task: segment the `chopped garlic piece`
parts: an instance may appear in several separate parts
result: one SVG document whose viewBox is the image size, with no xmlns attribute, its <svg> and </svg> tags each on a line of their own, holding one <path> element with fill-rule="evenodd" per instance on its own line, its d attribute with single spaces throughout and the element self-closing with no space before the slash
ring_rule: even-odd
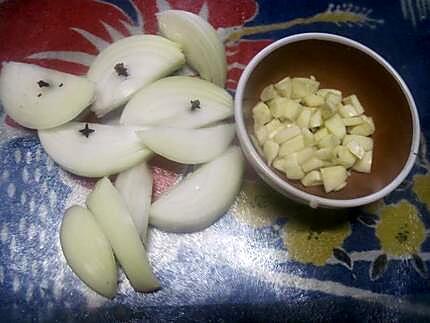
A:
<svg viewBox="0 0 430 323">
<path fill-rule="evenodd" d="M 284 163 L 285 165 L 285 159 L 281 158 L 276 158 L 273 162 L 273 167 L 278 170 L 282 172 L 285 172 Z"/>
<path fill-rule="evenodd" d="M 280 118 L 284 116 L 284 112 L 285 106 L 287 103 L 288 99 L 281 97 L 277 97 L 267 102 L 267 104 L 273 117 L 278 118 Z"/>
<path fill-rule="evenodd" d="M 294 154 L 289 156 L 285 159 L 284 166 L 287 178 L 291 179 L 296 180 L 303 178 L 305 174 L 299 164 L 298 165 L 297 156 Z"/>
<path fill-rule="evenodd" d="M 313 157 L 309 159 L 304 163 L 303 162 L 302 167 L 303 171 L 307 173 L 308 172 L 313 170 L 318 169 L 322 167 L 327 166 L 327 162 L 314 157 Z"/>
<path fill-rule="evenodd" d="M 313 114 L 311 117 L 309 125 L 310 128 L 314 128 L 319 127 L 322 125 L 322 119 L 321 110 L 319 109 L 317 109 Z"/>
<path fill-rule="evenodd" d="M 263 152 L 266 159 L 269 165 L 271 165 L 273 161 L 277 156 L 279 151 L 279 144 L 278 144 L 271 140 L 269 140 L 265 142 L 263 146 Z"/>
<path fill-rule="evenodd" d="M 265 129 L 266 127 L 267 133 L 267 137 L 271 139 L 272 139 L 283 126 L 279 120 L 278 119 L 274 119 L 264 126 Z"/>
<path fill-rule="evenodd" d="M 330 110 L 335 111 L 337 110 L 337 106 L 341 103 L 342 99 L 343 98 L 339 95 L 332 93 L 328 93 L 325 98 L 325 104 Z"/>
<path fill-rule="evenodd" d="M 350 141 L 346 146 L 350 152 L 354 155 L 359 159 L 362 159 L 365 153 L 365 150 L 358 142 L 354 141 Z"/>
<path fill-rule="evenodd" d="M 322 160 L 327 161 L 332 159 L 334 155 L 333 149 L 331 148 L 321 148 L 316 151 L 314 155 L 315 155 L 315 157 Z"/>
<path fill-rule="evenodd" d="M 295 124 L 292 124 L 288 125 L 284 128 L 280 130 L 276 134 L 273 138 L 276 143 L 281 144 L 288 140 L 289 140 L 301 134 L 301 129 L 297 126 Z"/>
<path fill-rule="evenodd" d="M 338 138 L 341 139 L 345 136 L 346 132 L 346 128 L 341 118 L 338 114 L 335 114 L 335 115 L 328 119 L 324 123 L 328 130 Z"/>
<path fill-rule="evenodd" d="M 365 151 L 368 151 L 373 149 L 373 139 L 371 138 L 359 135 L 346 135 L 343 139 L 343 145 L 346 146 L 349 142 L 354 141 L 358 143 L 363 147 Z"/>
<path fill-rule="evenodd" d="M 311 147 L 306 147 L 308 148 L 304 148 L 304 149 L 294 153 L 295 155 L 296 153 L 297 161 L 300 165 L 302 164 L 312 157 L 315 151 L 315 149 Z"/>
<path fill-rule="evenodd" d="M 260 144 L 261 145 L 265 144 L 264 143 L 268 138 L 268 132 L 266 127 L 262 127 L 255 129 L 255 132 L 254 130 L 257 139 Z"/>
<path fill-rule="evenodd" d="M 279 95 L 276 91 L 272 83 L 264 88 L 260 95 L 260 100 L 263 101 L 268 101 L 277 97 L 279 97 Z"/>
<path fill-rule="evenodd" d="M 334 191 L 338 191 L 344 188 L 347 184 L 346 180 L 345 182 L 344 182 L 337 187 L 336 187 Z"/>
<path fill-rule="evenodd" d="M 275 89 L 284 97 L 289 98 L 291 97 L 292 89 L 292 82 L 290 77 L 287 77 L 275 84 Z"/>
<path fill-rule="evenodd" d="M 373 134 L 375 130 L 375 126 L 372 118 L 364 116 L 362 117 L 363 121 L 364 122 L 359 125 L 352 127 L 352 128 L 349 132 L 350 134 L 366 136 L 369 136 Z"/>
<path fill-rule="evenodd" d="M 333 166 L 331 167 L 323 168 L 322 167 L 321 172 L 324 188 L 327 193 L 333 191 L 335 191 L 341 188 L 342 186 L 346 181 L 348 175 L 346 170 L 345 167 L 341 166 Z"/>
<path fill-rule="evenodd" d="M 266 104 L 262 102 L 258 102 L 254 107 L 252 111 L 255 124 L 262 125 L 263 125 L 271 121 L 273 118 L 270 110 Z"/>
<path fill-rule="evenodd" d="M 306 106 L 311 107 L 315 107 L 323 105 L 325 101 L 323 97 L 319 95 L 315 94 L 311 94 L 304 97 L 303 101 Z"/>
<path fill-rule="evenodd" d="M 321 115 L 323 120 L 329 119 L 332 116 L 337 112 L 335 110 L 331 110 L 325 106 L 324 105 L 321 109 Z"/>
<path fill-rule="evenodd" d="M 355 155 L 346 147 L 340 145 L 335 148 L 334 151 L 335 158 L 334 162 L 337 164 L 341 165 L 348 169 L 349 168 L 353 166 L 357 159 Z"/>
<path fill-rule="evenodd" d="M 292 79 L 292 90 L 291 97 L 294 99 L 300 99 L 305 97 L 308 95 L 315 93 L 318 89 L 319 85 L 318 81 L 306 78 L 301 78 L 297 77 Z"/>
<path fill-rule="evenodd" d="M 372 160 L 373 155 L 372 150 L 366 152 L 365 153 L 362 159 L 357 161 L 352 168 L 353 170 L 364 173 L 369 173 L 371 172 Z"/>
<path fill-rule="evenodd" d="M 329 93 L 336 94 L 334 95 L 342 96 L 342 92 L 338 90 L 334 89 L 320 89 L 317 91 L 317 95 L 324 97 Z"/>
<path fill-rule="evenodd" d="M 284 113 L 283 117 L 291 121 L 295 121 L 300 113 L 301 109 L 301 107 L 299 103 L 293 100 L 288 100 L 285 104 L 284 109 Z"/>
<path fill-rule="evenodd" d="M 304 128 L 308 128 L 309 126 L 309 122 L 312 115 L 312 109 L 306 107 L 302 109 L 296 121 L 296 123 L 299 127 Z"/>
<path fill-rule="evenodd" d="M 345 126 L 353 126 L 358 125 L 364 122 L 361 116 L 356 116 L 358 117 L 350 117 L 342 119 L 343 122 Z"/>
<path fill-rule="evenodd" d="M 314 138 L 317 143 L 323 139 L 324 137 L 329 136 L 329 133 L 327 129 L 325 128 L 320 128 L 316 133 L 315 131 Z"/>
<path fill-rule="evenodd" d="M 345 104 L 349 104 L 352 105 L 355 109 L 358 115 L 360 115 L 364 113 L 364 109 L 360 102 L 355 94 L 349 96 L 344 98 L 343 101 Z"/>
<path fill-rule="evenodd" d="M 320 171 L 316 170 L 313 170 L 307 174 L 301 179 L 301 183 L 306 187 L 313 186 L 317 186 L 322 184 L 322 179 Z"/>
<path fill-rule="evenodd" d="M 302 133 L 304 137 L 305 146 L 313 146 L 315 142 L 314 136 L 312 132 L 307 128 L 303 128 L 302 131 Z"/>
<path fill-rule="evenodd" d="M 305 147 L 303 135 L 299 135 L 287 141 L 282 144 L 279 152 L 279 156 L 282 157 L 286 156 L 293 153 L 301 150 Z"/>
<path fill-rule="evenodd" d="M 345 105 L 340 105 L 339 107 L 339 111 L 340 115 L 344 118 L 348 118 L 357 116 L 359 115 L 354 107 L 355 106 L 349 105 L 351 104 L 347 104 Z"/>
<path fill-rule="evenodd" d="M 339 145 L 340 143 L 340 142 L 339 138 L 332 134 L 329 134 L 329 135 L 322 138 L 318 143 L 318 147 L 321 148 L 333 148 Z"/>
</svg>

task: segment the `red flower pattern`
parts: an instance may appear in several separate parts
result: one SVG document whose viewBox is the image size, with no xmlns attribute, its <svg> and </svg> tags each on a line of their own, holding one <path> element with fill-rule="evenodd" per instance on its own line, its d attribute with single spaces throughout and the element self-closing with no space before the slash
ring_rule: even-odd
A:
<svg viewBox="0 0 430 323">
<path fill-rule="evenodd" d="M 78 29 L 109 43 L 113 41 L 106 27 L 106 23 L 124 36 L 130 35 L 130 31 L 125 25 L 133 26 L 133 21 L 122 9 L 108 2 L 89 0 L 41 0 L 35 1 L 23 0 L 21 1 L 7 1 L 0 4 L 0 61 L 6 61 L 11 60 L 28 62 L 75 74 L 85 74 L 88 66 L 74 62 L 55 59 L 32 59 L 28 57 L 35 53 L 51 51 L 69 51 L 97 55 L 99 49 L 81 34 L 76 31 Z M 216 28 L 228 28 L 242 26 L 248 21 L 252 20 L 258 12 L 258 4 L 253 0 L 238 0 L 234 1 L 224 0 L 134 0 L 133 4 L 142 26 L 134 26 L 135 30 L 153 34 L 157 32 L 156 13 L 161 10 L 172 9 L 186 10 L 203 16 Z M 226 49 L 229 66 L 227 86 L 231 91 L 235 89 L 243 68 L 256 53 L 270 43 L 270 40 L 255 41 L 242 40 L 233 44 L 228 45 Z M 176 164 L 158 161 L 152 164 L 154 176 L 154 198 L 170 187 L 184 171 L 184 166 Z M 94 180 L 80 179 L 82 185 L 89 187 L 94 185 Z M 12 119 L 6 117 L 5 121 L 8 126 L 19 127 Z"/>
</svg>

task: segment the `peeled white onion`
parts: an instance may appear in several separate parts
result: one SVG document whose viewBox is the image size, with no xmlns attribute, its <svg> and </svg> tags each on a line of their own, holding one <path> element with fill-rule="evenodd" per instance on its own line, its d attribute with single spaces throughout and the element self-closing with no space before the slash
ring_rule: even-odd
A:
<svg viewBox="0 0 430 323">
<path fill-rule="evenodd" d="M 170 160 L 186 164 L 197 164 L 207 162 L 224 152 L 234 138 L 235 130 L 233 124 L 221 124 L 210 128 L 192 129 L 186 129 L 166 127 L 161 127 L 153 128 L 137 132 L 145 145 L 154 152 Z"/>
<path fill-rule="evenodd" d="M 100 177 L 118 173 L 141 162 L 153 154 L 144 145 L 141 140 L 136 134 L 136 128 L 132 127 L 105 125 L 88 123 L 88 128 L 94 130 L 87 137 L 79 131 L 85 129 L 86 123 L 76 122 L 71 122 L 56 128 L 45 130 L 39 130 L 38 134 L 42 145 L 49 156 L 62 167 L 68 171 L 74 174 L 87 177 Z"/>
<path fill-rule="evenodd" d="M 201 77 L 219 86 L 224 87 L 227 71 L 227 66 L 224 46 L 213 27 L 206 21 L 199 16 L 189 12 L 180 10 L 168 10 L 157 14 L 160 33 L 169 39 L 182 45 L 187 62 L 192 67 L 199 72 Z"/>
<path fill-rule="evenodd" d="M 134 289 L 141 292 L 148 292 L 156 290 L 160 288 L 159 282 L 152 272 L 151 266 L 148 260 L 145 249 L 130 215 L 124 200 L 112 184 L 109 179 L 105 177 L 98 181 L 93 191 L 89 195 L 86 203 L 108 239 L 113 249 L 115 255 Z"/>
<path fill-rule="evenodd" d="M 241 184 L 244 167 L 244 162 L 242 154 L 240 150 L 237 146 L 233 146 L 216 159 L 204 165 L 197 170 L 169 191 L 164 194 L 156 201 L 152 205 L 150 211 L 150 223 L 163 231 L 174 232 L 193 232 L 201 230 L 207 227 L 217 220 L 230 206 L 233 202 L 240 188 Z"/>
<path fill-rule="evenodd" d="M 60 230 L 60 241 L 64 255 L 69 265 L 79 278 L 93 290 L 102 295 L 109 298 L 113 298 L 116 292 L 117 284 L 117 268 L 110 243 L 97 222 L 91 212 L 84 208 L 79 206 L 73 206 L 66 211 Z"/>
<path fill-rule="evenodd" d="M 150 126 L 159 125 L 183 128 L 198 128 L 232 116 L 233 112 L 233 101 L 231 95 L 225 90 L 207 81 L 195 77 L 183 76 L 174 76 L 159 80 L 142 89 L 128 102 L 123 111 L 120 122 L 127 125 L 145 125 Z M 191 110 L 191 100 L 199 100 L 200 104 L 200 109 Z"/>
<path fill-rule="evenodd" d="M 99 117 L 118 107 L 126 102 L 133 94 L 144 86 L 154 81 L 170 74 L 181 67 L 186 62 L 179 45 L 160 36 L 152 35 L 136 35 L 127 37 L 115 42 L 102 51 L 96 58 L 90 67 L 88 73 L 88 78 L 96 83 L 96 100 L 91 109 Z"/>
<path fill-rule="evenodd" d="M 95 87 L 92 82 L 85 78 L 41 67 L 36 65 L 14 62 L 7 62 L 3 64 L 0 79 L 0 98 L 7 114 L 17 122 L 25 127 L 36 129 L 45 129 L 55 127 L 65 123 L 75 118 L 87 107 L 91 104 L 94 98 L 95 91 Z"/>
<path fill-rule="evenodd" d="M 120 173 L 117 177 L 115 182 L 115 186 L 123 198 L 127 206 L 137 230 L 143 242 L 145 242 L 147 233 L 149 209 L 151 203 L 152 189 L 152 174 L 150 169 L 147 164 L 144 162 Z"/>
</svg>

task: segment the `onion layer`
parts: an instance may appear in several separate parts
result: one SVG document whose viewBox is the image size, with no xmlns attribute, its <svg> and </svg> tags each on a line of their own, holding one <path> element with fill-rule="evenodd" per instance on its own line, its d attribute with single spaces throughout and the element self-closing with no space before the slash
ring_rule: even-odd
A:
<svg viewBox="0 0 430 323">
<path fill-rule="evenodd" d="M 235 146 L 230 148 L 220 156 L 211 162 L 204 165 L 154 202 L 151 207 L 150 212 L 150 223 L 163 231 L 174 232 L 192 232 L 201 230 L 207 227 L 217 220 L 230 206 L 233 202 L 240 188 L 241 184 L 244 167 L 244 162 L 242 154 L 239 147 Z"/>
<path fill-rule="evenodd" d="M 42 144 L 49 156 L 63 168 L 74 174 L 87 177 L 99 177 L 106 176 L 120 172 L 139 163 L 153 154 L 149 150 L 145 148 L 142 142 L 136 134 L 136 128 L 131 127 L 106 125 L 87 123 L 71 122 L 62 126 L 53 129 L 45 130 L 40 130 L 38 134 Z M 88 134 L 88 138 L 84 133 L 87 124 L 89 130 L 95 130 Z"/>
<path fill-rule="evenodd" d="M 100 227 L 89 210 L 79 206 L 73 206 L 66 211 L 60 230 L 60 239 L 63 252 L 66 259 L 69 265 L 79 278 L 93 290 L 102 295 L 109 298 L 113 298 L 116 292 L 117 284 L 117 267 L 110 244 Z"/>
<path fill-rule="evenodd" d="M 146 240 L 149 212 L 149 208 L 151 203 L 152 189 L 152 174 L 150 169 L 146 163 L 144 162 L 120 173 L 117 177 L 115 182 L 115 186 L 123 198 L 129 210 L 131 216 L 138 232 L 143 242 Z"/>
<path fill-rule="evenodd" d="M 85 78 L 41 67 L 37 65 L 13 62 L 3 63 L 0 79 L 0 98 L 7 114 L 11 116 L 14 120 L 25 127 L 35 129 L 45 129 L 55 127 L 65 123 L 75 118 L 87 107 L 92 103 L 95 92 L 95 87 L 93 83 Z"/>
<path fill-rule="evenodd" d="M 139 136 L 147 147 L 156 153 L 170 160 L 186 164 L 197 164 L 207 162 L 224 152 L 234 138 L 235 130 L 233 124 L 222 124 L 210 128 L 192 129 L 187 129 L 164 127 L 153 128 L 137 132 Z"/>
<path fill-rule="evenodd" d="M 137 35 L 122 39 L 112 44 L 101 52 L 96 58 L 90 67 L 88 74 L 88 78 L 96 83 L 96 100 L 90 109 L 100 117 L 123 104 L 137 91 L 146 85 L 151 83 L 156 80 L 170 74 L 181 67 L 186 62 L 179 45 L 160 36 L 150 35 Z"/>
<path fill-rule="evenodd" d="M 183 47 L 186 59 L 190 66 L 197 70 L 202 78 L 214 83 L 219 86 L 224 87 L 227 71 L 227 67 L 225 51 L 224 47 L 215 30 L 209 23 L 197 15 L 186 11 L 178 10 L 168 10 L 158 14 L 158 23 L 161 34 L 167 38 L 178 43 Z"/>
<path fill-rule="evenodd" d="M 233 114 L 233 101 L 231 95 L 225 90 L 207 81 L 195 77 L 183 76 L 174 76 L 159 80 L 140 90 L 128 103 L 124 109 L 120 122 L 127 125 L 139 125 L 152 126 L 159 125 L 182 128 L 198 128 L 232 116 Z M 191 109 L 191 101 L 199 100 L 199 109 Z"/>
<path fill-rule="evenodd" d="M 108 178 L 104 178 L 98 181 L 93 191 L 87 198 L 87 205 L 95 217 L 113 248 L 115 255 L 133 287 L 136 291 L 147 292 L 157 290 L 160 286 L 158 281 L 152 272 L 151 266 L 148 260 L 145 249 L 124 201 L 119 193 L 112 184 Z"/>
</svg>

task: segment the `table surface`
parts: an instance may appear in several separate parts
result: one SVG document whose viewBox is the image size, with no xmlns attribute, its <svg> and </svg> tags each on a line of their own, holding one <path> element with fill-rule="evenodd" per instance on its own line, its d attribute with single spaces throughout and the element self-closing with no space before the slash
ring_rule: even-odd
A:
<svg viewBox="0 0 430 323">
<path fill-rule="evenodd" d="M 141 33 L 157 33 L 155 13 L 172 7 L 192 11 L 209 20 L 224 37 L 229 66 L 227 87 L 233 92 L 244 67 L 257 52 L 275 40 L 295 33 L 316 31 L 335 33 L 360 41 L 382 55 L 397 69 L 412 91 L 419 111 L 422 127 L 421 148 L 413 171 L 404 183 L 385 199 L 364 208 L 341 211 L 314 211 L 283 199 L 259 181 L 251 171 L 247 173 L 242 190 L 232 208 L 210 228 L 194 234 L 167 234 L 151 228 L 149 234 L 149 256 L 162 287 L 161 291 L 147 295 L 134 292 L 122 272 L 119 279 L 118 294 L 113 300 L 107 300 L 88 289 L 71 271 L 62 255 L 58 234 L 64 210 L 71 205 L 83 203 L 94 182 L 72 176 L 59 168 L 44 152 L 35 132 L 20 128 L 0 110 L 0 321 L 157 321 L 283 321 L 287 319 L 309 321 L 423 321 L 430 319 L 430 287 L 429 283 L 430 233 L 430 155 L 426 144 L 430 139 L 430 59 L 430 0 L 355 1 L 352 6 L 338 2 L 294 0 L 285 1 L 221 0 L 72 0 L 4 1 L 0 2 L 0 59 L 31 62 L 77 74 L 84 74 L 97 53 L 110 43 L 127 35 Z M 155 196 L 160 194 L 192 169 L 155 159 L 152 163 Z"/>
</svg>

